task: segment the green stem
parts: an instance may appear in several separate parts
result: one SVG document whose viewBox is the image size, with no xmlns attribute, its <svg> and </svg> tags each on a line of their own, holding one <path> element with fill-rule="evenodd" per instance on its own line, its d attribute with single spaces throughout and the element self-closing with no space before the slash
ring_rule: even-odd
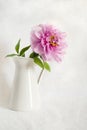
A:
<svg viewBox="0 0 87 130">
<path fill-rule="evenodd" d="M 43 68 L 40 73 L 38 78 L 37 82 L 39 85 L 40 80 L 44 70 L 44 68 Z"/>
</svg>

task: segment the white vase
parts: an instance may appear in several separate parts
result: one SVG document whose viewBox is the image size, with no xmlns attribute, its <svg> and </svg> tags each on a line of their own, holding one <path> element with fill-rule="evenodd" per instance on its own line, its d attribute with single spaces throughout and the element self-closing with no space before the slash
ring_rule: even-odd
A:
<svg viewBox="0 0 87 130">
<path fill-rule="evenodd" d="M 35 71 L 35 64 L 34 64 L 32 59 L 30 58 L 19 57 L 15 57 L 13 58 L 15 65 L 15 74 L 13 86 L 11 97 L 11 100 L 10 105 L 11 109 L 19 111 L 23 111 L 36 110 L 40 108 L 40 100 L 39 85 L 37 83 L 37 77 Z"/>
</svg>

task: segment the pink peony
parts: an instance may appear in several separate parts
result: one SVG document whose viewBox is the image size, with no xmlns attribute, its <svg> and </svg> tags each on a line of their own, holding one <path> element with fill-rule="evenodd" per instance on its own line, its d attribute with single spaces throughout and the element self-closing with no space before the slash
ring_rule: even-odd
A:
<svg viewBox="0 0 87 130">
<path fill-rule="evenodd" d="M 62 32 L 57 29 L 51 25 L 41 24 L 37 26 L 32 30 L 31 35 L 31 44 L 32 50 L 40 55 L 44 61 L 48 61 L 52 59 L 56 60 L 57 62 L 61 61 L 62 56 L 64 53 L 64 48 L 67 46 L 65 42 L 65 33 Z"/>
</svg>

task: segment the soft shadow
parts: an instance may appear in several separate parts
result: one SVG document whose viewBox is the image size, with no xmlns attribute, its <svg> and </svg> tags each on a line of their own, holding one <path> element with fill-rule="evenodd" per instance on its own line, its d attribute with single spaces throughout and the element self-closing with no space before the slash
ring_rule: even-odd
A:
<svg viewBox="0 0 87 130">
<path fill-rule="evenodd" d="M 7 62 L 5 56 L 7 53 L 7 49 L 6 44 L 1 44 L 0 42 L 0 106 L 3 107 L 8 108 L 9 107 L 9 103 L 10 89 L 7 79 L 5 72 L 6 62 Z"/>
</svg>

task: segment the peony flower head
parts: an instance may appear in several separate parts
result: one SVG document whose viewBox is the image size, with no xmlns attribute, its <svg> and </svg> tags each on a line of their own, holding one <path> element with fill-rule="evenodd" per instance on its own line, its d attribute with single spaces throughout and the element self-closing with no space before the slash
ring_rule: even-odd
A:
<svg viewBox="0 0 87 130">
<path fill-rule="evenodd" d="M 32 50 L 36 53 L 37 53 L 41 56 L 44 61 L 49 61 L 53 59 L 57 61 L 57 62 L 61 61 L 62 57 L 64 53 L 64 48 L 67 46 L 65 40 L 65 33 L 62 32 L 55 28 L 54 26 L 45 24 L 39 24 L 41 25 L 37 25 L 31 32 L 31 44 Z"/>
</svg>

